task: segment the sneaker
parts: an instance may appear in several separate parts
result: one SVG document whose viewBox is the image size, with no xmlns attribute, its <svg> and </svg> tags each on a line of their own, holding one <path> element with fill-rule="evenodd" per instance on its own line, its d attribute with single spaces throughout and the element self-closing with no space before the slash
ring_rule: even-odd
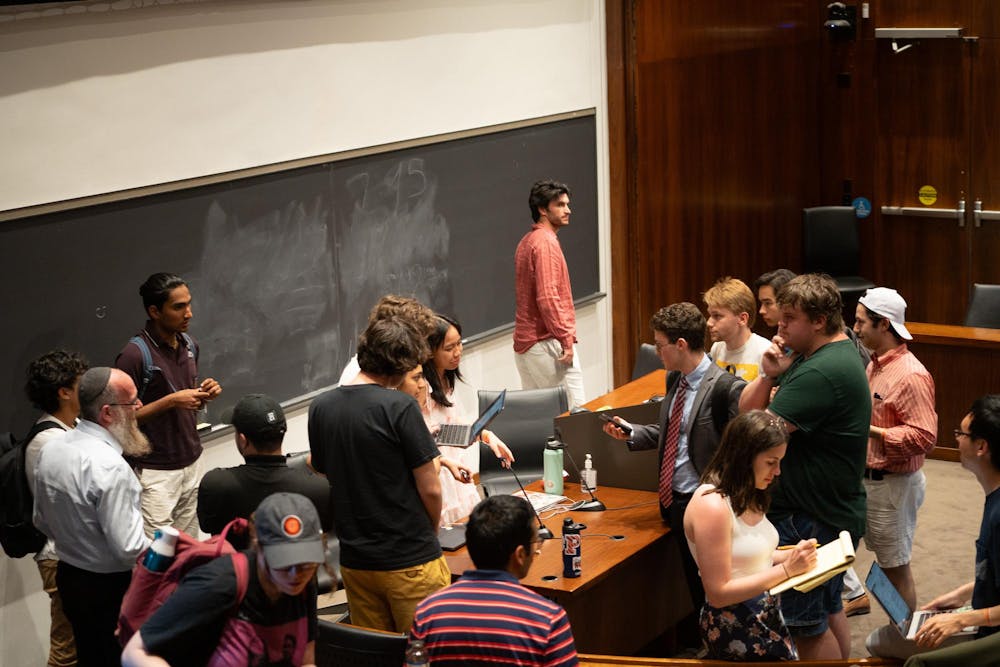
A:
<svg viewBox="0 0 1000 667">
<path fill-rule="evenodd" d="M 859 615 L 864 615 L 870 613 L 871 609 L 870 600 L 867 592 L 852 599 L 844 601 L 843 607 L 846 616 L 849 617 Z"/>
</svg>

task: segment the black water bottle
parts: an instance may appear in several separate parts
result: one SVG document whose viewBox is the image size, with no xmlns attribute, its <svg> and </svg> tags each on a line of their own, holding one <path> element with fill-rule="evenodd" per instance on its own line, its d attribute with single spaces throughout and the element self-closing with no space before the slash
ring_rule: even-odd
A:
<svg viewBox="0 0 1000 667">
<path fill-rule="evenodd" d="M 586 528 L 586 524 L 576 523 L 568 517 L 564 519 L 562 530 L 563 554 L 563 576 L 567 578 L 576 578 L 581 576 L 581 570 L 582 537 L 580 532 Z"/>
</svg>

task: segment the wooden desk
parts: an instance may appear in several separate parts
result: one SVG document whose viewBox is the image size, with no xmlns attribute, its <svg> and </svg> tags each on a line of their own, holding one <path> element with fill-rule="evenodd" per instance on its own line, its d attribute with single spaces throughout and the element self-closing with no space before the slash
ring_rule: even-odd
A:
<svg viewBox="0 0 1000 667">
<path fill-rule="evenodd" d="M 596 495 L 610 509 L 604 512 L 542 513 L 543 521 L 557 538 L 545 541 L 523 583 L 540 594 L 561 604 L 568 612 L 578 650 L 612 654 L 633 654 L 671 627 L 691 609 L 675 544 L 666 538 L 669 530 L 660 518 L 656 493 L 600 487 Z M 581 578 L 569 579 L 562 577 L 561 525 L 566 516 L 587 525 L 583 535 Z M 455 576 L 474 567 L 465 548 L 446 555 L 449 567 Z M 564 494 L 572 499 L 581 499 L 580 485 L 567 485 Z M 541 483 L 532 483 L 528 490 L 541 490 Z M 625 539 L 618 541 L 610 539 L 609 535 L 624 535 Z"/>
<path fill-rule="evenodd" d="M 936 404 L 939 420 L 937 447 L 931 453 L 931 458 L 958 461 L 958 453 L 952 431 L 966 414 L 973 400 L 982 395 L 1000 391 L 1000 330 L 936 324 L 909 322 L 905 325 L 915 339 L 907 345 L 931 374 L 935 382 Z"/>
<path fill-rule="evenodd" d="M 593 411 L 606 406 L 617 407 L 623 407 L 640 404 L 652 396 L 658 394 L 662 395 L 665 390 L 666 370 L 659 369 L 619 387 L 604 395 L 587 402 L 582 406 Z"/>
</svg>

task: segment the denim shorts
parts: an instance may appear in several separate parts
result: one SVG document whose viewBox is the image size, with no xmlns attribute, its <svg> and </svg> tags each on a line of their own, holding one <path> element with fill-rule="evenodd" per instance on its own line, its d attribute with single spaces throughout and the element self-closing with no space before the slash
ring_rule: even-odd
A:
<svg viewBox="0 0 1000 667">
<path fill-rule="evenodd" d="M 842 572 L 820 586 L 807 593 L 801 593 L 793 589 L 781 593 L 781 609 L 787 626 L 793 636 L 813 637 L 823 634 L 828 628 L 828 617 L 841 611 L 843 607 L 841 599 L 843 584 Z M 839 537 L 839 531 L 805 514 L 794 514 L 773 523 L 779 532 L 779 545 L 796 544 L 799 540 L 815 538 L 821 546 Z M 856 539 L 853 546 L 857 547 Z"/>
</svg>

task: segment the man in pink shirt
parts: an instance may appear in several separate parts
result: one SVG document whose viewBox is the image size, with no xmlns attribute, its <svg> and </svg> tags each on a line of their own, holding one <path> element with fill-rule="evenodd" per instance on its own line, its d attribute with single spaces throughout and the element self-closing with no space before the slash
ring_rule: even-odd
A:
<svg viewBox="0 0 1000 667">
<path fill-rule="evenodd" d="M 932 377 L 923 365 L 907 348 L 906 341 L 913 339 L 904 324 L 906 302 L 893 288 L 878 287 L 867 290 L 857 306 L 854 330 L 863 344 L 873 353 L 866 370 L 872 395 L 872 416 L 864 483 L 867 495 L 866 546 L 875 553 L 876 560 L 911 608 L 916 608 L 916 591 L 910 561 L 917 511 L 924 499 L 925 477 L 921 469 L 927 455 L 937 443 L 938 419 L 935 409 L 935 387 Z"/>
<path fill-rule="evenodd" d="M 565 386 L 571 408 L 585 402 L 580 361 L 575 349 L 576 337 L 575 313 L 567 264 L 556 235 L 560 228 L 568 225 L 570 220 L 569 189 L 565 184 L 543 179 L 533 184 L 529 197 L 529 205 L 534 223 L 531 230 L 519 242 L 515 255 L 515 281 L 516 305 L 514 339 L 515 360 L 524 389 Z"/>
</svg>

